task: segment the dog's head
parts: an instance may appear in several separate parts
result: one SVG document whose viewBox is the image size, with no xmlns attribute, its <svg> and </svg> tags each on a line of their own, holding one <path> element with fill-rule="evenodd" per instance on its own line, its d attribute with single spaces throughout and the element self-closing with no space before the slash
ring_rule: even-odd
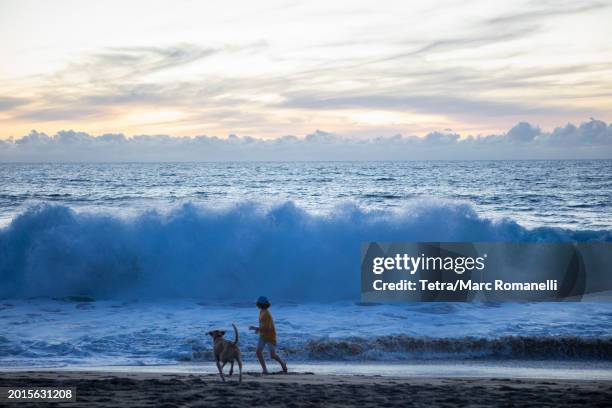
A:
<svg viewBox="0 0 612 408">
<path fill-rule="evenodd" d="M 221 330 L 212 330 L 214 331 L 209 331 L 207 334 L 213 338 L 213 340 L 223 338 L 226 332 Z"/>
</svg>

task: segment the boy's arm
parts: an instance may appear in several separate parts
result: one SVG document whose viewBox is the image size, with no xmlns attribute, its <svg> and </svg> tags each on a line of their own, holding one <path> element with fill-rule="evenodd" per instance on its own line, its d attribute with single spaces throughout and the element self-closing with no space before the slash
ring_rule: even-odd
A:
<svg viewBox="0 0 612 408">
<path fill-rule="evenodd" d="M 271 333 L 273 330 L 270 328 L 265 328 L 253 326 L 249 326 L 249 330 L 254 330 L 256 334 L 257 333 L 261 332 L 266 333 Z"/>
</svg>

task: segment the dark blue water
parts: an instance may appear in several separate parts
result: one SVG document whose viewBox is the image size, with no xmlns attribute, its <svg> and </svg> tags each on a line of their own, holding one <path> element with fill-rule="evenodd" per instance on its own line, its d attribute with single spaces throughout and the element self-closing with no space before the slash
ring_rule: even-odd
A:
<svg viewBox="0 0 612 408">
<path fill-rule="evenodd" d="M 245 329 L 258 318 L 251 300 L 264 292 L 273 299 L 281 350 L 293 361 L 393 361 L 447 359 L 544 359 L 612 362 L 612 303 L 426 304 L 363 306 L 359 304 L 359 244 L 365 241 L 612 241 L 612 161 L 487 161 L 477 162 L 105 164 L 0 164 L 0 366 L 150 364 L 210 361 L 210 345 L 203 333 L 212 328 L 227 328 L 232 320 L 240 325 L 244 350 L 252 352 L 257 338 Z"/>
<path fill-rule="evenodd" d="M 508 217 L 527 227 L 551 226 L 575 229 L 612 229 L 612 160 L 584 161 L 476 161 L 404 162 L 318 162 L 296 163 L 176 163 L 78 164 L 0 164 L 0 221 L 5 225 L 30 203 L 51 202 L 69 206 L 74 209 L 98 212 L 109 210 L 113 213 L 139 213 L 146 209 L 168 209 L 185 202 L 215 206 L 231 205 L 247 200 L 267 205 L 290 200 L 299 207 L 312 212 L 326 212 L 341 204 L 352 203 L 363 209 L 386 209 L 412 206 L 419 200 L 469 203 L 480 216 L 493 219 Z"/>
</svg>

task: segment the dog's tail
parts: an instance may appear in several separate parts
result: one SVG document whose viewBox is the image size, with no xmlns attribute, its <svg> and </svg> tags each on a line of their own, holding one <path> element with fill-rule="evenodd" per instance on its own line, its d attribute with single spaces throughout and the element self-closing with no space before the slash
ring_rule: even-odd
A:
<svg viewBox="0 0 612 408">
<path fill-rule="evenodd" d="M 237 328 L 235 324 L 233 322 L 232 325 L 234 329 L 235 335 L 235 339 L 233 343 L 234 345 L 238 344 L 239 340 L 239 333 Z"/>
</svg>

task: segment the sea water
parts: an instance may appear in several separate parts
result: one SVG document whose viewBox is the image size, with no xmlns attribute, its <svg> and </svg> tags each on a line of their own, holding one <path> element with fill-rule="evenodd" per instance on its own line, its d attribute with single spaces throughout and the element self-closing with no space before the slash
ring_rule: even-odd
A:
<svg viewBox="0 0 612 408">
<path fill-rule="evenodd" d="M 359 299 L 359 244 L 365 241 L 450 241 L 529 242 L 612 241 L 612 161 L 374 162 L 296 163 L 0 164 L 0 367 L 204 365 L 212 359 L 209 329 L 224 329 L 232 339 L 231 321 L 238 325 L 246 360 L 252 362 L 257 337 L 246 328 L 258 322 L 254 299 L 263 293 L 272 299 L 280 349 L 290 361 L 305 364 L 335 363 L 334 368 L 356 363 L 458 361 L 544 361 L 595 362 L 606 369 L 612 362 L 612 304 L 601 302 L 360 304 Z"/>
</svg>

